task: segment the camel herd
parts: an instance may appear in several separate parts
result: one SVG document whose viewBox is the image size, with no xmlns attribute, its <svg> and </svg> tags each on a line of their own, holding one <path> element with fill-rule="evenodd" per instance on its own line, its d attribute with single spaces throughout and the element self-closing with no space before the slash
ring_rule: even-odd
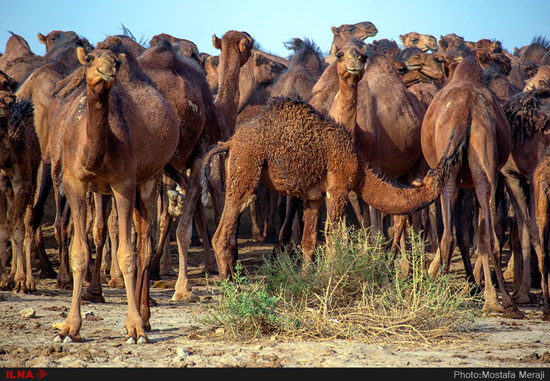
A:
<svg viewBox="0 0 550 381">
<path fill-rule="evenodd" d="M 295 38 L 284 44 L 291 53 L 288 59 L 261 51 L 250 34 L 232 30 L 212 40 L 219 56 L 202 53 L 192 41 L 162 33 L 153 37 L 147 49 L 128 34 L 111 36 L 94 46 L 74 32 L 54 31 L 36 36 L 47 47 L 44 56 L 34 54 L 22 37 L 13 33 L 0 57 L 0 289 L 35 292 L 34 262 L 43 278 L 57 278 L 58 288 L 73 290 L 70 311 L 54 342 L 81 341 L 81 298 L 104 303 L 101 277 L 109 277 L 109 287 L 126 287 L 128 309 L 124 332 L 126 343 L 145 343 L 150 329 L 150 279 L 159 278 L 172 222 L 177 222 L 178 272 L 173 301 L 195 300 L 187 274 L 187 256 L 195 227 L 204 249 L 204 271 L 229 280 L 235 275 L 240 215 L 249 208 L 254 240 L 276 240 L 281 248 L 299 239 L 305 267 L 311 263 L 319 239 L 318 224 L 326 209 L 325 235 L 329 246 L 331 227 L 347 213 L 360 225 L 392 238 L 391 251 L 404 245 L 407 228 L 422 232 L 436 254 L 428 270 L 433 277 L 449 269 L 453 251 L 460 249 L 468 280 L 485 293 L 484 309 L 517 318 L 523 315 L 516 305 L 531 302 L 532 255 L 536 256 L 541 277 L 544 319 L 550 318 L 548 279 L 550 217 L 550 141 L 546 132 L 550 124 L 550 42 L 541 37 L 509 54 L 497 40 L 466 41 L 456 34 L 436 37 L 413 32 L 400 36 L 401 45 L 387 39 L 365 42 L 379 32 L 371 21 L 333 27 L 330 53 L 325 57 L 312 40 Z M 52 190 L 56 208 L 55 234 L 58 244 L 59 266 L 56 272 L 45 252 L 41 227 L 46 201 Z M 513 255 L 503 273 L 501 266 L 501 253 L 507 237 Z M 207 225 L 206 208 L 212 207 L 216 226 Z M 505 277 L 513 278 L 513 293 L 506 290 Z M 274 218 L 279 209 L 284 210 L 280 227 Z M 493 271 L 501 294 L 500 300 L 491 276 Z M 475 251 L 479 256 L 474 266 L 469 258 Z"/>
</svg>

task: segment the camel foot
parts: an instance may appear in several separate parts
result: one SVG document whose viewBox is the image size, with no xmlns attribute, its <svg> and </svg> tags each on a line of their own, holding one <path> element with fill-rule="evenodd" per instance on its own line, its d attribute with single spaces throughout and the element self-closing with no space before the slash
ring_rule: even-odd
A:
<svg viewBox="0 0 550 381">
<path fill-rule="evenodd" d="M 0 290 L 5 290 L 5 291 L 14 289 L 15 285 L 15 283 L 13 277 L 10 277 L 9 274 L 2 274 L 0 277 Z"/>
<path fill-rule="evenodd" d="M 532 293 L 529 293 L 525 294 L 518 294 L 513 297 L 514 302 L 517 304 L 526 304 L 535 303 L 536 301 L 536 297 Z"/>
<path fill-rule="evenodd" d="M 156 300 L 150 297 L 148 299 L 148 303 L 149 307 L 153 307 L 158 306 L 158 304 Z"/>
<path fill-rule="evenodd" d="M 184 196 L 180 193 L 174 190 L 168 190 L 167 193 L 169 201 L 168 209 L 168 213 L 173 217 L 179 217 L 182 215 L 183 211 Z"/>
<path fill-rule="evenodd" d="M 59 334 L 54 337 L 53 341 L 56 343 L 66 343 L 81 342 L 83 338 L 79 335 L 65 335 Z"/>
<path fill-rule="evenodd" d="M 496 302 L 485 302 L 484 307 L 483 305 L 482 311 L 486 313 L 493 312 L 498 313 L 502 313 L 504 312 L 504 308 L 500 303 Z"/>
<path fill-rule="evenodd" d="M 543 314 L 542 321 L 550 321 L 550 312 L 544 312 Z"/>
<path fill-rule="evenodd" d="M 142 328 L 141 330 L 142 332 L 138 334 L 137 331 L 140 330 L 139 328 L 133 329 L 131 334 L 129 331 L 126 327 L 123 330 L 126 334 L 123 340 L 126 343 L 130 344 L 134 344 L 139 343 L 137 344 L 149 343 L 149 340 Z"/>
<path fill-rule="evenodd" d="M 19 292 L 24 293 L 31 293 L 35 291 L 36 291 L 35 283 L 34 280 L 30 280 L 32 281 L 15 281 L 15 285 L 14 290 L 19 293 Z"/>
<path fill-rule="evenodd" d="M 82 295 L 81 298 L 83 300 L 88 301 L 92 303 L 105 303 L 105 299 L 101 293 L 96 293 L 88 291 Z"/>
<path fill-rule="evenodd" d="M 506 307 L 504 312 L 503 315 L 504 318 L 515 319 L 524 319 L 526 316 L 515 306 L 508 306 L 510 307 Z"/>
<path fill-rule="evenodd" d="M 193 292 L 188 292 L 184 293 L 176 291 L 172 297 L 172 301 L 179 302 L 195 302 L 199 301 L 199 297 L 192 293 Z"/>
<path fill-rule="evenodd" d="M 265 238 L 265 237 L 262 233 L 258 232 L 253 232 L 252 235 L 252 240 L 256 242 L 263 242 Z"/>
<path fill-rule="evenodd" d="M 124 288 L 125 286 L 124 281 L 122 277 L 118 278 L 112 278 L 109 282 L 109 287 L 114 288 Z"/>
</svg>

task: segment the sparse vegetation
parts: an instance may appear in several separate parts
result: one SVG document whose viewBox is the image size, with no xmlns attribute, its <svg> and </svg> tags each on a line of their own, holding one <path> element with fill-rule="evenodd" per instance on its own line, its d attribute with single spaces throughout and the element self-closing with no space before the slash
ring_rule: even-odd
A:
<svg viewBox="0 0 550 381">
<path fill-rule="evenodd" d="M 302 269 L 300 252 L 284 252 L 266 260 L 261 269 L 262 276 L 254 283 L 239 265 L 235 281 L 218 283 L 221 296 L 220 304 L 212 311 L 207 323 L 224 328 L 225 334 L 235 339 L 247 339 L 275 335 L 288 338 L 321 339 L 339 338 L 359 340 L 368 342 L 391 337 L 393 341 L 419 339 L 430 342 L 442 338 L 464 329 L 479 310 L 478 298 L 470 296 L 466 282 L 452 274 L 445 274 L 432 278 L 428 276 L 426 269 L 426 258 L 423 254 L 421 238 L 413 233 L 410 237 L 410 250 L 406 253 L 409 264 L 409 274 L 405 277 L 394 264 L 395 258 L 384 249 L 380 238 L 371 236 L 370 231 L 340 225 L 333 234 L 331 247 L 322 246 L 317 249 L 315 262 L 306 268 Z"/>
</svg>

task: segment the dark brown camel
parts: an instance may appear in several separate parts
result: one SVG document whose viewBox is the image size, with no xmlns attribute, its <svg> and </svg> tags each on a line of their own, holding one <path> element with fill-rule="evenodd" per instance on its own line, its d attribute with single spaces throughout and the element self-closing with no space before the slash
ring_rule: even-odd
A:
<svg viewBox="0 0 550 381">
<path fill-rule="evenodd" d="M 0 242 L 0 288 L 4 289 L 14 287 L 16 291 L 27 292 L 33 292 L 36 288 L 32 270 L 31 248 L 35 234 L 32 225 L 32 208 L 36 189 L 37 173 L 40 160 L 40 148 L 33 124 L 33 115 L 32 104 L 29 100 L 16 102 L 16 97 L 11 93 L 0 90 Z M 11 239 L 12 248 L 11 275 L 7 276 L 5 266 L 9 256 L 8 243 Z"/>
<path fill-rule="evenodd" d="M 529 303 L 532 299 L 529 294 L 531 287 L 531 271 L 530 267 L 531 247 L 533 247 L 539 259 L 540 268 L 543 253 L 532 213 L 533 209 L 528 200 L 532 200 L 532 194 L 535 189 L 532 180 L 535 169 L 545 150 L 550 144 L 550 136 L 548 132 L 550 125 L 550 88 L 540 88 L 528 92 L 524 92 L 514 95 L 505 103 L 503 107 L 512 130 L 512 148 L 509 158 L 501 171 L 514 211 L 517 227 L 519 240 L 521 244 L 519 252 L 515 249 L 511 268 L 514 269 L 514 276 L 519 282 L 515 282 L 515 292 L 514 297 L 517 303 Z M 521 251 L 522 257 L 518 257 Z"/>
<path fill-rule="evenodd" d="M 152 253 L 151 237 L 152 207 L 156 199 L 156 183 L 160 172 L 173 157 L 179 141 L 180 129 L 178 117 L 173 107 L 154 87 L 131 54 L 118 56 L 111 51 L 100 49 L 104 46 L 98 43 L 98 48 L 88 54 L 81 48 L 77 48 L 77 55 L 82 67 L 73 74 L 65 87 L 59 90 L 51 105 L 50 124 L 52 131 L 50 142 L 51 153 L 53 166 L 63 165 L 62 181 L 74 222 L 74 239 L 71 249 L 71 266 L 74 282 L 71 307 L 62 329 L 54 340 L 67 342 L 81 340 L 80 333 L 81 323 L 80 302 L 83 277 L 88 266 L 89 248 L 86 234 L 87 194 L 89 190 L 101 194 L 114 196 L 118 217 L 118 239 L 117 260 L 124 277 L 128 304 L 128 313 L 125 325 L 126 342 L 147 342 L 146 330 L 150 329 L 149 290 L 148 268 Z M 132 214 L 134 213 L 140 258 L 138 269 L 131 243 Z"/>
<path fill-rule="evenodd" d="M 406 34 L 399 36 L 402 42 L 404 48 L 415 47 L 419 48 L 424 52 L 429 50 L 433 52 L 437 52 L 439 47 L 436 39 L 433 35 L 422 34 L 415 32 L 410 32 Z"/>
<path fill-rule="evenodd" d="M 459 188 L 474 188 L 480 208 L 479 233 L 479 250 L 482 260 L 485 278 L 485 298 L 484 311 L 505 311 L 509 316 L 516 317 L 523 316 L 513 302 L 505 287 L 503 275 L 495 255 L 497 237 L 495 231 L 496 206 L 495 197 L 498 173 L 507 160 L 511 147 L 510 127 L 503 110 L 495 96 L 484 85 L 482 69 L 473 57 L 465 57 L 457 67 L 451 81 L 438 92 L 428 108 L 422 127 L 422 150 L 429 165 L 437 163 L 444 153 L 447 141 L 454 135 L 467 138 L 467 146 L 460 164 L 453 169 L 441 195 L 444 230 L 438 254 L 430 266 L 429 273 L 434 274 L 439 270 L 441 256 L 445 272 L 449 269 L 453 246 L 453 223 L 452 218 Z M 496 292 L 491 280 L 490 264 L 493 265 L 501 292 L 504 309 L 499 303 Z M 468 258 L 463 258 L 468 272 L 472 274 Z"/>
<path fill-rule="evenodd" d="M 455 57 L 463 56 L 462 57 L 468 56 L 473 54 L 472 53 L 464 38 L 453 33 L 444 36 L 440 36 L 438 53 Z"/>
<path fill-rule="evenodd" d="M 238 217 L 260 181 L 270 188 L 287 195 L 305 199 L 304 214 L 304 231 L 302 243 L 305 264 L 310 263 L 317 240 L 317 223 L 322 202 L 326 200 L 327 212 L 327 224 L 324 231 L 330 232 L 331 222 L 337 222 L 343 214 L 349 192 L 354 190 L 368 203 L 390 214 L 405 214 L 428 205 L 438 197 L 445 171 L 441 169 L 428 173 L 419 188 L 398 188 L 380 179 L 363 158 L 363 154 L 356 151 L 353 138 L 346 128 L 326 119 L 307 103 L 285 99 L 275 98 L 266 107 L 260 116 L 249 123 L 242 125 L 228 142 L 219 143 L 204 158 L 203 168 L 207 177 L 208 164 L 212 157 L 224 152 L 228 153 L 225 208 L 212 242 L 221 278 L 225 279 L 234 275 L 234 266 L 231 251 L 237 243 L 234 234 Z M 450 150 L 454 156 L 457 150 Z"/>
</svg>

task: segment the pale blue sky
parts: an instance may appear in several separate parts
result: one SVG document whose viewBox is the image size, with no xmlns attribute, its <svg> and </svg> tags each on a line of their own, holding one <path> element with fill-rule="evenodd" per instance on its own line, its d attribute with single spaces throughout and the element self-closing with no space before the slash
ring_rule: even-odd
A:
<svg viewBox="0 0 550 381">
<path fill-rule="evenodd" d="M 44 54 L 44 46 L 35 38 L 38 32 L 46 34 L 53 30 L 72 30 L 86 38 L 94 45 L 110 34 L 121 34 L 121 22 L 139 39 L 144 37 L 147 43 L 154 34 L 165 33 L 194 41 L 202 53 L 218 54 L 211 41 L 213 34 L 222 35 L 230 29 L 246 31 L 267 51 L 284 56 L 289 55 L 282 42 L 296 37 L 312 39 L 325 53 L 329 50 L 332 37 L 330 27 L 370 20 L 380 31 L 374 39 L 388 38 L 400 43 L 399 35 L 414 31 L 433 35 L 438 38 L 449 33 L 455 33 L 471 41 L 487 38 L 500 40 L 508 50 L 528 44 L 536 34 L 550 37 L 550 0 L 465 0 L 457 1 L 439 0 L 435 1 L 421 0 L 337 0 L 333 1 L 317 0 L 277 0 L 269 1 L 247 0 L 233 1 L 209 0 L 179 1 L 173 0 L 135 1 L 115 0 L 74 1 L 64 0 L 44 1 L 16 0 L 2 7 L 2 21 L 0 27 L 0 52 L 4 51 L 10 30 L 23 36 L 29 43 L 34 53 Z"/>
</svg>

